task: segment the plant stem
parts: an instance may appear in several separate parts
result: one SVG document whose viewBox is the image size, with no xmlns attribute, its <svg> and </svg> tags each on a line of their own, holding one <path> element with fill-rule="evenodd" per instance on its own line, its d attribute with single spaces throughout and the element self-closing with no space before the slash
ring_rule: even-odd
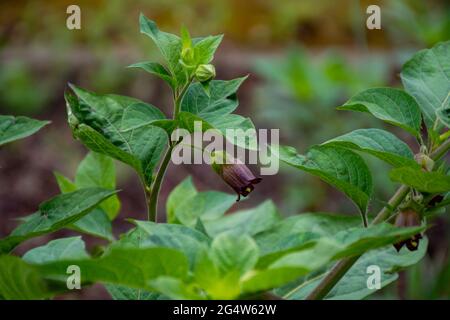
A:
<svg viewBox="0 0 450 320">
<path fill-rule="evenodd" d="M 150 194 L 147 199 L 148 203 L 148 220 L 150 221 L 157 222 L 157 210 L 158 198 L 161 185 L 166 171 L 171 158 L 171 154 L 173 149 L 175 145 L 170 145 L 166 152 L 159 168 L 156 176 L 151 188 Z"/>
<path fill-rule="evenodd" d="M 319 300 L 324 298 L 329 292 L 346 273 L 361 256 L 361 255 L 345 258 L 337 262 L 334 266 L 311 293 L 305 298 L 308 300 Z M 372 222 L 372 225 L 380 223 L 384 221 L 389 217 L 390 213 L 398 207 L 407 195 L 410 189 L 408 186 L 402 185 L 395 193 L 388 202 L 388 203 L 377 215 Z M 436 161 L 443 157 L 447 153 L 450 148 L 450 139 L 447 140 L 437 148 L 430 154 L 431 158 Z"/>
<path fill-rule="evenodd" d="M 161 163 L 154 181 L 151 187 L 144 185 L 148 211 L 148 220 L 150 221 L 157 222 L 157 209 L 158 199 L 159 193 L 164 176 L 171 158 L 171 154 L 173 149 L 178 143 L 171 143 L 169 139 L 169 148 L 167 149 L 163 159 Z M 182 89 L 180 93 L 174 95 L 174 108 L 173 119 L 176 120 L 180 111 L 181 103 L 184 96 L 192 81 L 190 78 L 186 85 Z"/>
<path fill-rule="evenodd" d="M 192 82 L 192 80 L 191 78 L 183 88 L 179 94 L 175 97 L 175 106 L 174 110 L 173 119 L 177 119 L 178 117 L 179 111 L 180 113 L 181 102 L 187 90 Z"/>
</svg>

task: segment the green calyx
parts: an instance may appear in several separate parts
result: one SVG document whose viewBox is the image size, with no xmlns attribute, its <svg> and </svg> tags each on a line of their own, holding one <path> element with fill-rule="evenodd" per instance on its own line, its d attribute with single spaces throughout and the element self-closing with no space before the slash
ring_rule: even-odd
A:
<svg viewBox="0 0 450 320">
<path fill-rule="evenodd" d="M 215 77 L 216 73 L 214 65 L 210 64 L 202 64 L 197 67 L 197 68 L 195 72 L 195 76 L 198 81 L 201 82 L 205 82 L 209 81 Z"/>
</svg>

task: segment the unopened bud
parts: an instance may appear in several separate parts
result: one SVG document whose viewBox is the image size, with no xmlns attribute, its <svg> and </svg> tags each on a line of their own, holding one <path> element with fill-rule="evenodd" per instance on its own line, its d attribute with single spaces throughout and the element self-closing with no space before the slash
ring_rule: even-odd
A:
<svg viewBox="0 0 450 320">
<path fill-rule="evenodd" d="M 423 169 L 429 172 L 432 171 L 432 170 L 434 166 L 434 162 L 430 157 L 425 154 L 421 153 L 420 153 L 415 156 L 415 159 L 418 164 L 419 162 L 419 164 L 422 168 Z"/>
<path fill-rule="evenodd" d="M 406 209 L 399 212 L 396 218 L 395 223 L 396 226 L 401 228 L 408 227 L 416 227 L 421 225 L 421 219 L 419 214 L 415 211 L 411 209 Z M 416 251 L 418 248 L 420 239 L 422 239 L 422 235 L 419 233 L 415 235 L 414 234 L 411 238 L 395 243 L 394 242 L 394 246 L 397 251 L 401 251 L 400 250 L 405 244 L 409 251 Z"/>
<path fill-rule="evenodd" d="M 216 76 L 215 68 L 214 65 L 210 64 L 202 64 L 198 66 L 195 72 L 195 76 L 198 81 L 200 82 L 204 82 L 208 81 L 212 79 Z"/>
</svg>

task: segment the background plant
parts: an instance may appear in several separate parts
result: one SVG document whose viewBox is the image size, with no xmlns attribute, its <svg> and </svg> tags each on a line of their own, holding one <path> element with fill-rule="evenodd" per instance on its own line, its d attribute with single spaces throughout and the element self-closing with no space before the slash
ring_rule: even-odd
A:
<svg viewBox="0 0 450 320">
<path fill-rule="evenodd" d="M 230 80 L 211 80 L 213 73 L 209 66 L 210 77 L 200 77 L 196 70 L 210 63 L 222 37 L 191 38 L 185 29 L 180 37 L 159 30 L 154 22 L 140 16 L 141 31 L 151 38 L 162 54 L 166 64 L 146 62 L 133 65 L 160 77 L 173 90 L 173 115 L 169 119 L 155 106 L 127 96 L 97 94 L 73 85 L 66 95 L 69 123 L 75 137 L 92 151 L 79 166 L 73 182 L 60 174 L 56 174 L 61 194 L 41 204 L 35 213 L 25 218 L 9 236 L 0 240 L 0 296 L 5 299 L 24 298 L 48 298 L 65 291 L 66 267 L 71 264 L 79 265 L 83 273 L 83 285 L 99 282 L 104 283 L 112 296 L 117 299 L 159 299 L 163 298 L 212 299 L 242 298 L 271 292 L 284 298 L 362 298 L 373 292 L 366 287 L 365 266 L 378 263 L 383 271 L 383 286 L 395 280 L 396 272 L 419 261 L 426 253 L 427 239 L 422 240 L 417 251 L 411 252 L 404 249 L 397 253 L 391 244 L 411 238 L 426 229 L 426 221 L 415 227 L 398 228 L 384 221 L 412 202 L 419 216 L 429 216 L 445 205 L 447 200 L 436 201 L 436 197 L 450 191 L 450 184 L 442 158 L 449 148 L 448 135 L 443 129 L 448 122 L 448 69 L 449 41 L 418 53 L 405 65 L 402 75 L 406 91 L 390 88 L 368 89 L 352 97 L 340 109 L 365 112 L 405 130 L 418 140 L 414 150 L 389 132 L 379 129 L 359 129 L 312 147 L 303 156 L 290 147 L 282 147 L 277 155 L 286 163 L 319 177 L 345 194 L 353 201 L 362 218 L 326 213 L 308 213 L 283 219 L 269 199 L 254 208 L 223 215 L 235 203 L 235 196 L 222 192 L 198 191 L 189 177 L 172 191 L 166 204 L 167 223 L 156 223 L 158 194 L 174 145 L 167 137 L 177 126 L 191 130 L 193 121 L 198 120 L 221 131 L 227 128 L 254 127 L 250 119 L 232 113 L 238 104 L 236 92 L 245 78 Z M 141 181 L 147 198 L 149 221 L 129 220 L 135 226 L 116 240 L 111 232 L 111 222 L 116 216 L 120 205 L 115 191 L 114 164 L 111 157 L 134 168 Z M 357 152 L 366 153 L 384 161 L 393 167 L 390 178 L 403 184 L 375 218 L 367 213 L 373 186 L 370 170 Z M 91 253 L 86 252 L 84 243 L 80 237 L 61 238 L 29 251 L 21 257 L 9 253 L 23 241 L 64 228 L 68 228 L 106 239 L 108 244 Z M 46 123 L 21 117 L 1 116 L 1 144 L 30 135 Z M 422 114 L 428 129 L 426 136 L 422 136 Z M 249 147 L 239 141 L 231 141 L 243 147 Z"/>
</svg>

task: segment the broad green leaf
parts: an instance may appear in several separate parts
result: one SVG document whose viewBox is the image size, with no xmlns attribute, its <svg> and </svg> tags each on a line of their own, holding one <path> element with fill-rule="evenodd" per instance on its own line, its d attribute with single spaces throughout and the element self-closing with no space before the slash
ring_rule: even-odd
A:
<svg viewBox="0 0 450 320">
<path fill-rule="evenodd" d="M 188 261 L 185 255 L 176 250 L 167 248 L 114 248 L 105 255 L 99 258 L 79 259 L 74 260 L 70 259 L 52 262 L 36 266 L 45 278 L 62 281 L 66 281 L 67 275 L 66 271 L 68 266 L 73 265 L 77 265 L 82 271 L 82 285 L 98 282 L 123 285 L 133 288 L 139 288 L 152 291 L 150 281 L 162 276 L 168 276 L 181 279 L 186 279 L 188 270 Z"/>
<path fill-rule="evenodd" d="M 32 300 L 46 298 L 50 298 L 55 293 L 52 289 L 47 281 L 43 279 L 36 268 L 29 265 L 21 259 L 19 257 L 7 255 L 0 255 L 0 296 L 7 300 Z"/>
<path fill-rule="evenodd" d="M 259 248 L 250 236 L 243 234 L 239 234 L 234 231 L 222 233 L 216 237 L 215 237 L 211 245 L 211 256 L 212 260 L 222 274 L 235 273 L 241 275 L 250 270 L 257 263 Z"/>
<path fill-rule="evenodd" d="M 167 142 L 167 136 L 164 130 L 150 124 L 144 125 L 139 125 L 140 122 L 149 123 L 156 120 L 164 120 L 164 115 L 155 107 L 133 98 L 109 94 L 99 95 L 71 85 L 72 89 L 78 98 L 66 93 L 66 101 L 68 105 L 69 118 L 75 137 L 79 139 L 89 148 L 93 151 L 104 154 L 130 165 L 136 170 L 141 178 L 147 185 L 151 184 L 152 173 L 160 158 Z"/>
<path fill-rule="evenodd" d="M 300 250 L 283 256 L 273 262 L 265 269 L 256 271 L 247 275 L 243 284 L 243 287 L 246 292 L 265 290 L 285 284 L 299 277 L 324 267 L 334 260 L 346 257 L 356 256 L 365 252 L 385 246 L 392 243 L 406 239 L 424 230 L 424 227 L 406 228 L 397 228 L 389 224 L 381 224 L 367 228 L 354 228 L 347 230 L 343 230 L 332 236 L 319 238 L 311 245 Z"/>
<path fill-rule="evenodd" d="M 264 291 L 285 284 L 299 277 L 309 273 L 322 267 L 328 263 L 332 259 L 333 245 L 325 240 L 322 240 L 321 244 L 308 249 L 302 250 L 294 254 L 288 255 L 268 266 L 268 268 L 261 270 L 256 270 L 246 275 L 242 280 L 242 292 L 249 293 Z"/>
<path fill-rule="evenodd" d="M 393 125 L 398 126 L 409 132 L 415 136 L 418 136 L 420 132 L 421 118 L 420 108 L 414 98 L 407 93 L 399 89 L 389 88 L 372 88 L 359 93 L 354 96 L 342 106 L 337 109 L 342 110 L 350 110 L 370 113 L 377 118 Z"/>
<path fill-rule="evenodd" d="M 56 172 L 54 172 L 54 175 L 61 193 L 67 193 L 72 192 L 77 190 L 77 187 L 74 182 L 71 181 L 71 180 L 60 173 Z"/>
<path fill-rule="evenodd" d="M 236 201 L 235 195 L 214 191 L 206 191 L 204 192 L 200 192 L 189 198 L 181 202 L 175 209 L 175 218 L 183 224 L 190 227 L 194 227 L 197 223 L 197 219 L 201 219 L 204 224 L 207 221 L 216 219 L 222 216 Z"/>
<path fill-rule="evenodd" d="M 378 290 L 372 289 L 367 288 L 368 272 L 368 266 L 378 266 L 381 271 L 381 289 L 396 280 L 398 276 L 396 272 L 418 262 L 425 256 L 427 248 L 427 239 L 424 238 L 417 251 L 412 252 L 405 250 L 398 252 L 391 246 L 389 246 L 367 252 L 361 257 L 357 261 L 344 276 L 328 294 L 324 299 L 349 300 L 362 299 Z M 329 270 L 327 268 L 326 271 L 321 273 L 313 278 L 300 280 L 275 290 L 275 294 L 279 295 L 285 299 L 293 299 L 297 300 L 304 299 L 320 282 Z"/>
<path fill-rule="evenodd" d="M 38 211 L 27 217 L 25 221 L 16 228 L 12 232 L 8 237 L 0 240 L 0 252 L 9 252 L 20 243 L 30 238 L 39 236 L 48 233 L 53 232 L 72 224 L 90 212 L 94 208 L 104 200 L 116 193 L 115 191 L 107 190 L 99 188 L 87 188 L 68 193 L 59 195 L 41 204 Z"/>
<path fill-rule="evenodd" d="M 179 279 L 165 276 L 161 276 L 151 281 L 151 286 L 163 294 L 173 299 L 180 300 L 198 300 L 205 299 L 204 295 L 199 294 L 197 289 L 195 286 L 186 283 Z"/>
<path fill-rule="evenodd" d="M 32 249 L 25 253 L 23 260 L 29 263 L 34 264 L 40 264 L 47 263 L 60 260 L 71 259 L 83 259 L 88 257 L 85 247 L 85 244 L 79 235 L 75 237 L 65 238 L 56 239 L 49 242 L 45 245 Z"/>
<path fill-rule="evenodd" d="M 0 146 L 7 143 L 30 136 L 39 130 L 46 125 L 50 123 L 49 121 L 41 121 L 22 116 L 17 117 L 6 115 L 0 115 Z"/>
<path fill-rule="evenodd" d="M 272 201 L 268 200 L 254 208 L 240 211 L 229 214 L 214 220 L 205 221 L 205 228 L 208 234 L 213 237 L 223 232 L 234 230 L 236 233 L 243 234 L 255 235 L 271 228 L 280 220 L 280 217 L 275 206 Z"/>
<path fill-rule="evenodd" d="M 120 124 L 120 131 L 122 134 L 129 131 L 150 125 L 156 126 L 164 129 L 164 123 L 169 119 L 164 119 L 164 115 L 156 108 L 145 103 L 133 103 L 123 111 L 123 112 Z"/>
<path fill-rule="evenodd" d="M 90 152 L 83 160 L 78 167 L 75 178 L 75 183 L 78 188 L 99 187 L 115 190 L 116 186 L 116 174 L 113 159 L 108 156 L 94 152 Z M 107 214 L 110 219 L 113 220 L 119 212 L 120 208 L 120 203 L 116 194 L 103 202 L 100 206 Z"/>
<path fill-rule="evenodd" d="M 180 62 L 182 46 L 182 42 L 179 36 L 159 30 L 155 22 L 149 19 L 142 14 L 140 16 L 140 31 L 151 38 L 159 50 L 166 61 L 168 70 L 175 80 L 178 87 L 186 82 L 186 75 Z"/>
<path fill-rule="evenodd" d="M 237 271 L 228 272 L 224 274 L 215 263 L 208 252 L 200 252 L 194 269 L 194 277 L 195 281 L 208 295 L 212 299 L 233 299 L 239 296 L 241 291 L 240 283 L 241 274 Z"/>
<path fill-rule="evenodd" d="M 200 84 L 196 83 L 191 85 L 184 96 L 181 106 L 181 110 L 197 115 L 207 121 L 213 120 L 231 113 L 237 108 L 238 104 L 236 93 L 240 86 L 245 81 L 247 77 L 242 77 L 235 79 L 226 81 L 224 80 L 212 80 L 210 84 L 210 97 L 206 94 Z"/>
<path fill-rule="evenodd" d="M 366 212 L 370 197 L 372 193 L 372 178 L 369 170 L 363 159 L 360 156 L 349 150 L 326 146 L 315 146 L 309 149 L 306 155 L 299 155 L 293 147 L 280 146 L 279 151 L 274 148 L 271 149 L 283 162 L 314 175 L 315 175 L 344 193 L 357 205 L 362 214 Z"/>
<path fill-rule="evenodd" d="M 114 240 L 114 237 L 112 233 L 112 226 L 111 221 L 107 215 L 103 210 L 99 208 L 95 208 L 89 213 L 80 219 L 75 222 L 71 225 L 67 226 L 67 228 L 75 230 L 84 233 L 103 238 L 110 241 Z M 61 192 L 64 193 L 72 192 L 77 190 L 77 186 L 68 178 L 60 174 L 55 172 L 54 174 Z"/>
<path fill-rule="evenodd" d="M 172 190 L 168 197 L 166 204 L 167 220 L 170 223 L 176 223 L 175 209 L 185 201 L 190 198 L 197 194 L 197 190 L 193 184 L 191 176 L 189 176 L 184 180 Z"/>
<path fill-rule="evenodd" d="M 298 215 L 289 217 L 280 221 L 272 228 L 255 236 L 255 239 L 259 247 L 261 256 L 257 266 L 262 267 L 266 266 L 281 256 L 287 253 L 301 249 L 313 244 L 315 240 L 324 237 L 331 237 L 341 231 L 356 227 L 361 225 L 359 217 L 324 213 L 303 213 Z"/>
<path fill-rule="evenodd" d="M 214 54 L 216 50 L 220 44 L 223 38 L 223 35 L 218 35 L 214 36 L 209 36 L 202 38 L 197 38 L 193 39 L 194 45 L 194 57 L 197 64 L 207 64 L 211 62 L 214 58 Z"/>
<path fill-rule="evenodd" d="M 394 168 L 390 173 L 391 180 L 410 186 L 420 191 L 432 193 L 440 193 L 450 191 L 450 176 L 448 176 L 438 172 L 427 172 L 420 169 L 412 168 L 410 167 Z"/>
<path fill-rule="evenodd" d="M 232 143 L 238 146 L 252 150 L 256 148 L 256 138 L 254 130 L 254 126 L 250 119 L 231 113 L 238 107 L 238 102 L 236 92 L 246 78 L 247 77 L 243 77 L 227 81 L 219 80 L 212 80 L 209 85 L 209 95 L 205 92 L 200 83 L 195 83 L 190 86 L 183 99 L 181 105 L 181 112 L 179 116 L 179 125 L 191 132 L 195 130 L 194 122 L 199 121 L 202 125 L 202 130 L 215 129 Z M 227 136 L 227 129 L 232 130 L 239 130 L 243 132 L 237 137 Z"/>
<path fill-rule="evenodd" d="M 91 235 L 105 239 L 111 241 L 115 240 L 112 231 L 112 226 L 111 221 L 104 211 L 99 208 L 95 208 L 88 214 L 72 224 L 68 228 L 72 229 L 79 232 Z"/>
<path fill-rule="evenodd" d="M 409 61 L 404 64 L 401 74 L 401 78 L 404 86 L 408 93 L 415 97 L 423 113 L 425 122 L 428 128 L 432 128 L 436 117 L 436 110 L 445 106 L 444 101 L 447 99 L 450 92 L 450 41 L 439 43 L 432 48 L 423 50 L 416 53 Z"/>
<path fill-rule="evenodd" d="M 330 145 L 365 152 L 374 156 L 396 167 L 409 166 L 418 166 L 414 159 L 414 156 L 408 145 L 389 132 L 379 129 L 359 129 L 349 133 L 332 139 L 322 144 L 325 145 Z"/>
<path fill-rule="evenodd" d="M 176 85 L 170 74 L 165 68 L 164 66 L 158 63 L 147 61 L 149 62 L 141 62 L 130 65 L 129 68 L 140 68 L 148 72 L 157 76 L 166 82 L 172 89 L 176 89 Z"/>
<path fill-rule="evenodd" d="M 161 223 L 156 224 L 152 222 L 134 220 L 132 221 L 137 227 L 126 236 L 119 241 L 116 245 L 123 246 L 127 246 L 143 248 L 150 247 L 163 247 L 176 249 L 184 253 L 188 258 L 191 264 L 193 264 L 197 256 L 198 252 L 209 247 L 210 239 L 200 232 L 182 225 Z"/>
<path fill-rule="evenodd" d="M 161 294 L 140 289 L 130 288 L 125 286 L 109 284 L 106 284 L 105 287 L 110 295 L 115 300 L 158 300 L 161 296 Z"/>
</svg>

